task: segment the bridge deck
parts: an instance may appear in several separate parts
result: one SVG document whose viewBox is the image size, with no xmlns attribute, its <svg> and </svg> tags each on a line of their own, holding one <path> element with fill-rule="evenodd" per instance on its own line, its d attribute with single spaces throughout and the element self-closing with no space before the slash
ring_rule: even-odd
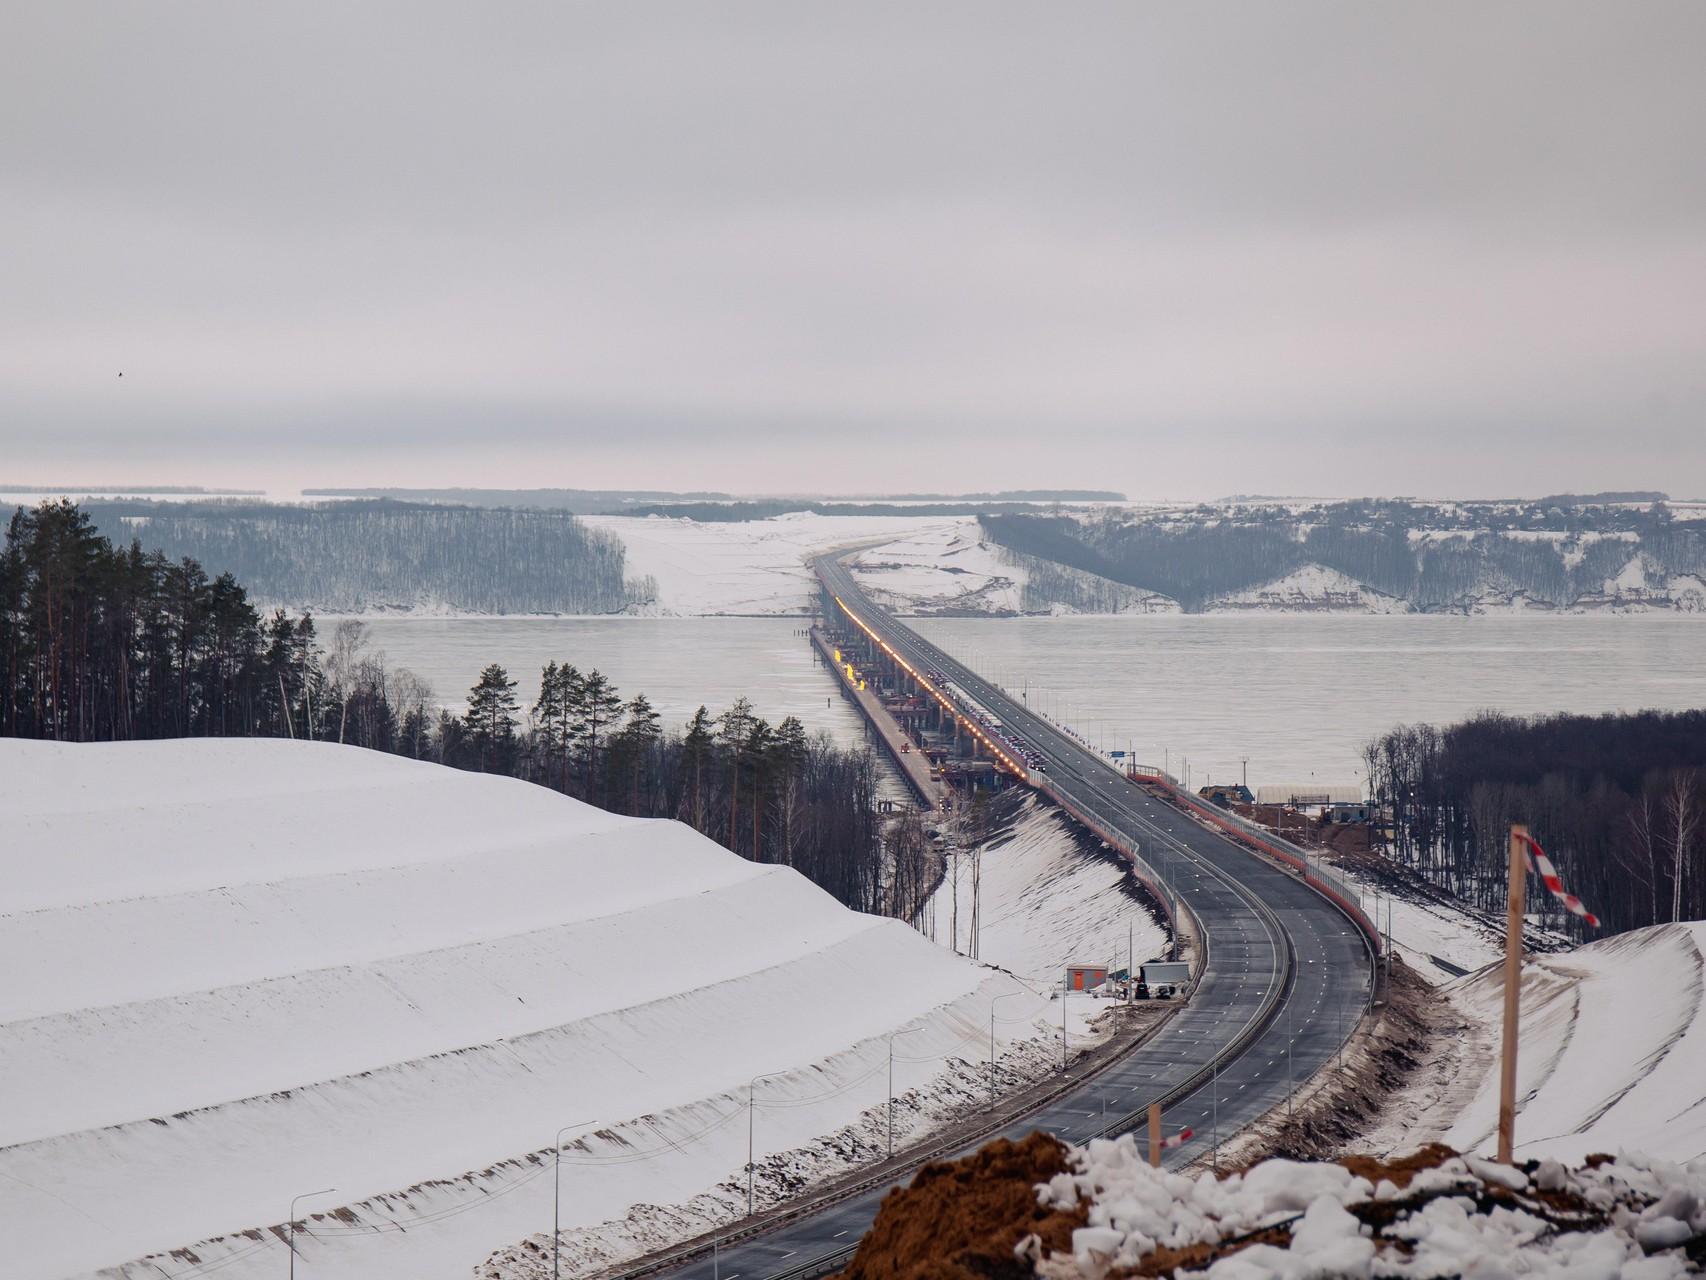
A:
<svg viewBox="0 0 1706 1280">
<path fill-rule="evenodd" d="M 845 672 L 834 659 L 834 647 L 821 628 L 815 625 L 811 629 L 812 641 L 836 675 L 841 691 L 859 710 L 910 786 L 927 808 L 937 810 L 946 794 L 946 784 L 932 777 L 929 758 L 916 747 L 873 690 L 859 688 L 850 682 Z"/>
</svg>

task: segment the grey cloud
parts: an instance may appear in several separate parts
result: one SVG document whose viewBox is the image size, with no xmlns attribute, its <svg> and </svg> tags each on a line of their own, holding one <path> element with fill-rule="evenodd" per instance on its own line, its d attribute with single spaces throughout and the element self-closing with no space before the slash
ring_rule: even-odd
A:
<svg viewBox="0 0 1706 1280">
<path fill-rule="evenodd" d="M 1706 179 L 1706 9 L 1696 4 L 1187 5 L 246 6 L 22 5 L 0 56 L 0 451 L 60 475 L 82 455 L 130 459 L 139 481 L 237 476 L 246 464 L 297 481 L 451 482 L 479 468 L 491 484 L 595 465 L 609 482 L 823 489 L 823 448 L 833 438 L 837 480 L 882 487 L 893 448 L 963 471 L 968 487 L 1093 480 L 1156 495 L 1309 486 L 1311 454 L 1343 459 L 1334 491 L 1570 488 L 1617 469 L 1622 485 L 1705 489 Z M 1230 445 L 1217 470 L 1199 466 L 1207 441 Z"/>
</svg>

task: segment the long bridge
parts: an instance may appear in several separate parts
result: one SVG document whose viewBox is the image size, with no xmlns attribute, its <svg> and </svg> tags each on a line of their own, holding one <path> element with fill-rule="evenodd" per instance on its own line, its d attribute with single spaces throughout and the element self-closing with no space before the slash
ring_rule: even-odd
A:
<svg viewBox="0 0 1706 1280">
<path fill-rule="evenodd" d="M 1218 813 L 1202 812 L 1209 826 L 1180 812 L 1192 803 L 1159 775 L 1149 787 L 1117 771 L 1075 739 L 872 603 L 837 556 L 814 561 L 827 615 L 858 631 L 913 684 L 1014 773 L 1049 796 L 1118 851 L 1174 921 L 1189 924 L 1198 943 L 1192 1000 L 1113 1065 L 1009 1125 L 999 1136 L 1019 1137 L 1040 1129 L 1072 1143 L 1138 1129 L 1150 1102 L 1163 1102 L 1169 1129 L 1192 1127 L 1200 1138 L 1166 1157 L 1175 1166 L 1198 1158 L 1210 1133 L 1225 1138 L 1285 1104 L 1292 1090 L 1334 1059 L 1373 1001 L 1379 937 L 1347 891 L 1294 847 Z M 827 1274 L 847 1263 L 886 1191 L 911 1179 L 908 1171 L 668 1271 L 695 1280 L 802 1280 Z M 1023 738 L 1041 768 L 1031 767 L 982 721 L 997 721 Z"/>
</svg>

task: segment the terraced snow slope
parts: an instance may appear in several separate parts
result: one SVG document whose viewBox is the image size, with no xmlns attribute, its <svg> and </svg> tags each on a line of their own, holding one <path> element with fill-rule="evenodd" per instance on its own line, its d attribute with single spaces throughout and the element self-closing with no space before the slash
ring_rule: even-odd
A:
<svg viewBox="0 0 1706 1280">
<path fill-rule="evenodd" d="M 769 1072 L 755 1124 L 760 1160 L 839 1129 L 885 1099 L 886 1033 L 911 1026 L 896 1088 L 927 1087 L 952 1057 L 981 1058 L 991 997 L 1018 985 L 957 958 L 898 924 L 849 912 L 789 869 L 746 863 L 681 824 L 620 818 L 527 784 L 325 744 L 207 740 L 78 746 L 0 741 L 0 1276 L 45 1280 L 111 1268 L 125 1277 L 277 1276 L 288 1258 L 276 1231 L 294 1194 L 336 1186 L 301 1209 L 310 1234 L 298 1238 L 305 1275 L 364 1279 L 464 1277 L 495 1248 L 550 1227 L 552 1135 L 564 1123 L 599 1122 L 564 1158 L 564 1228 L 622 1217 L 634 1203 L 677 1204 L 742 1175 L 748 1080 Z"/>
<path fill-rule="evenodd" d="M 1529 956 L 1524 968 L 1518 1082 L 1517 1155 L 1576 1161 L 1592 1153 L 1625 1151 L 1684 1163 L 1706 1155 L 1706 922 L 1662 925 L 1615 936 L 1563 953 Z M 1420 1108 L 1416 1098 L 1399 1099 L 1404 1131 L 1370 1135 L 1376 1149 L 1416 1146 L 1435 1137 L 1468 1152 L 1490 1152 L 1495 1148 L 1498 1094 L 1498 1035 L 1503 997 L 1502 966 L 1493 965 L 1444 989 L 1473 1021 L 1469 1041 L 1447 1073 L 1452 1082 Z"/>
</svg>

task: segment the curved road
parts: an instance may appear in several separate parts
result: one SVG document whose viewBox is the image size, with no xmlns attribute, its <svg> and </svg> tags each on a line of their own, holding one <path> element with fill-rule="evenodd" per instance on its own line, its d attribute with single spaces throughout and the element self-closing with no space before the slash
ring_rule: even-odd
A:
<svg viewBox="0 0 1706 1280">
<path fill-rule="evenodd" d="M 838 559 L 824 558 L 815 565 L 821 581 L 918 672 L 937 672 L 1020 735 L 1047 763 L 1047 778 L 1076 806 L 1138 846 L 1196 918 L 1205 940 L 1207 959 L 1191 1002 L 1132 1052 L 1075 1091 L 1013 1123 L 1003 1135 L 1018 1138 L 1038 1129 L 1082 1143 L 1130 1115 L 1187 1085 L 1220 1054 L 1224 1058 L 1211 1077 L 1167 1106 L 1166 1131 L 1193 1128 L 1197 1137 L 1167 1156 L 1173 1166 L 1201 1157 L 1217 1130 L 1222 1140 L 1284 1102 L 1293 1080 L 1304 1081 L 1333 1056 L 1370 1000 L 1370 954 L 1359 930 L 1344 914 L 1296 877 L 1196 824 L 1104 764 L 1098 757 L 871 604 Z M 910 1181 L 911 1172 L 773 1230 L 677 1268 L 669 1273 L 698 1280 L 777 1280 L 822 1274 L 845 1261 L 889 1188 Z M 1241 1052 L 1224 1055 L 1258 1023 L 1263 1026 Z"/>
</svg>

